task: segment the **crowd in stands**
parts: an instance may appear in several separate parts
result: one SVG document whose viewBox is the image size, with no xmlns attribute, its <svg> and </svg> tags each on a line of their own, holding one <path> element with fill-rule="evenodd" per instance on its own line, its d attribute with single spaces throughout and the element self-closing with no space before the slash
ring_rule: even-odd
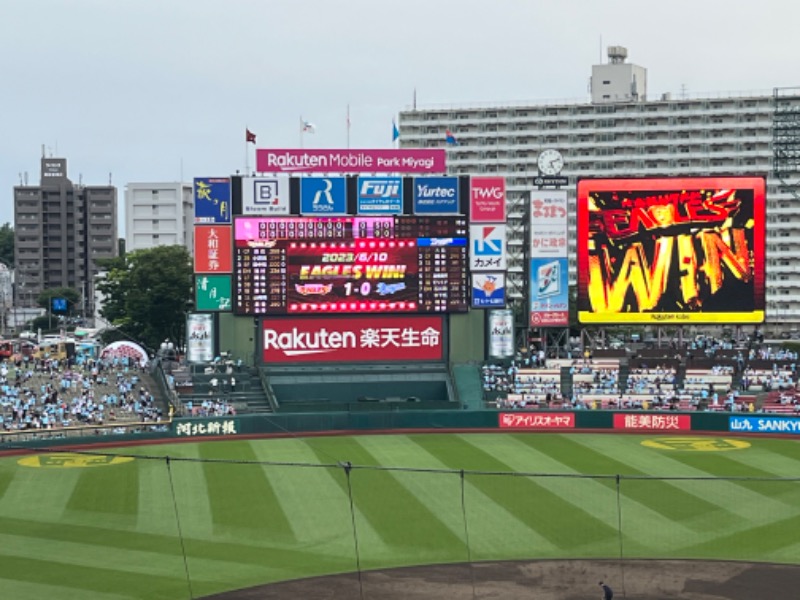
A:
<svg viewBox="0 0 800 600">
<path fill-rule="evenodd" d="M 154 422 L 163 419 L 162 409 L 141 380 L 141 368 L 135 360 L 123 357 L 104 360 L 79 355 L 73 359 L 40 358 L 23 357 L 14 363 L 7 361 L 0 362 L 0 428 L 4 431 L 45 430 L 81 426 L 100 426 L 118 422 Z"/>
<path fill-rule="evenodd" d="M 747 412 L 780 410 L 800 413 L 800 388 L 796 366 L 798 352 L 751 342 L 749 347 L 706 336 L 700 336 L 682 346 L 673 343 L 664 365 L 655 360 L 648 367 L 639 356 L 622 381 L 620 377 L 619 359 L 593 358 L 587 353 L 579 360 L 545 358 L 544 353 L 533 348 L 523 353 L 526 358 L 512 362 L 511 366 L 487 365 L 483 371 L 484 390 L 495 393 L 497 407 L 512 409 L 542 407 L 578 409 L 613 408 L 636 409 L 697 410 Z M 572 394 L 564 394 L 561 388 L 560 370 L 569 366 Z M 780 396 L 756 406 L 758 392 L 780 392 Z M 750 367 L 751 361 L 762 368 L 765 361 L 775 361 L 771 369 Z M 699 358 L 701 362 L 696 364 L 692 361 Z"/>
</svg>

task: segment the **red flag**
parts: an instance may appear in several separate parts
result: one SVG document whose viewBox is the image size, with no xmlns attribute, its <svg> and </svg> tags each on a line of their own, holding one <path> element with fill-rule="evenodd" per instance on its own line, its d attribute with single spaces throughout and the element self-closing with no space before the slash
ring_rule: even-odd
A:
<svg viewBox="0 0 800 600">
<path fill-rule="evenodd" d="M 256 144 L 256 134 L 252 132 L 248 129 L 246 129 L 246 142 Z"/>
</svg>

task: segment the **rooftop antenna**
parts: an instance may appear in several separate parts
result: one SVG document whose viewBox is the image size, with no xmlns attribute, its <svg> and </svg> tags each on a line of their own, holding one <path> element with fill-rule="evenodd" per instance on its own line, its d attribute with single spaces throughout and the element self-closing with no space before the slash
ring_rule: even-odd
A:
<svg viewBox="0 0 800 600">
<path fill-rule="evenodd" d="M 20 186 L 24 185 L 23 184 L 23 175 L 21 171 L 18 175 L 19 176 Z"/>
<path fill-rule="evenodd" d="M 686 99 L 687 95 L 687 88 L 686 84 L 681 84 L 681 95 L 682 99 Z"/>
<path fill-rule="evenodd" d="M 109 186 L 113 185 L 112 184 L 112 174 L 113 173 L 109 172 Z"/>
<path fill-rule="evenodd" d="M 602 35 L 601 33 L 599 40 L 599 54 L 600 64 L 603 64 L 603 46 Z"/>
<path fill-rule="evenodd" d="M 46 158 L 45 145 L 46 144 L 41 144 L 41 158 Z"/>
<path fill-rule="evenodd" d="M 79 173 L 79 178 L 78 185 L 82 185 L 82 173 Z"/>
<path fill-rule="evenodd" d="M 28 173 L 26 170 L 24 173 L 24 185 L 27 186 L 28 184 Z"/>
</svg>

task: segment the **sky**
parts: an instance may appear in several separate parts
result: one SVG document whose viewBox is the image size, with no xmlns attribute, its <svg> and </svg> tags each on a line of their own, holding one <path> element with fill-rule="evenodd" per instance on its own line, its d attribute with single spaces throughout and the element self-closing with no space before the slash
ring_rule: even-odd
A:
<svg viewBox="0 0 800 600">
<path fill-rule="evenodd" d="M 126 183 L 189 181 L 194 177 L 227 176 L 254 164 L 254 146 L 245 144 L 245 128 L 257 134 L 257 148 L 299 147 L 301 117 L 315 124 L 317 133 L 304 135 L 304 147 L 346 148 L 348 104 L 351 148 L 390 148 L 393 117 L 411 107 L 415 89 L 418 107 L 500 104 L 553 100 L 587 101 L 591 66 L 605 60 L 607 45 L 626 46 L 630 62 L 648 68 L 648 96 L 769 92 L 776 87 L 800 87 L 800 4 L 783 0 L 673 0 L 666 2 L 631 0 L 183 0 L 0 0 L 0 72 L 3 77 L 0 129 L 0 223 L 13 222 L 13 188 L 27 174 L 29 184 L 38 186 L 41 154 L 66 158 L 70 180 L 90 185 L 112 184 L 118 187 L 120 235 L 124 235 L 123 197 Z"/>
</svg>

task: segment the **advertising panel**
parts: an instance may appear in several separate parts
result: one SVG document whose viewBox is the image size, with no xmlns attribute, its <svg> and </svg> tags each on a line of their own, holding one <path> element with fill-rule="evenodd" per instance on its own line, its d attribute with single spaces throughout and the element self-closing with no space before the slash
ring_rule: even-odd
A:
<svg viewBox="0 0 800 600">
<path fill-rule="evenodd" d="M 256 149 L 256 170 L 262 173 L 446 173 L 446 153 L 444 148 L 430 148 L 428 149 Z"/>
<path fill-rule="evenodd" d="M 186 334 L 187 338 L 186 349 L 186 358 L 188 362 L 193 363 L 211 362 L 214 358 L 214 328 L 213 315 L 209 314 L 204 314 L 190 313 L 187 317 L 187 321 Z"/>
<path fill-rule="evenodd" d="M 230 311 L 232 308 L 231 291 L 231 275 L 198 275 L 195 281 L 195 306 L 198 311 Z"/>
<path fill-rule="evenodd" d="M 758 177 L 718 177 L 705 178 L 579 180 L 577 191 L 578 216 L 577 237 L 578 283 L 578 316 L 582 323 L 761 323 L 765 318 L 765 179 Z"/>
<path fill-rule="evenodd" d="M 499 413 L 499 427 L 502 429 L 528 429 L 532 428 L 555 429 L 569 429 L 575 427 L 575 418 L 574 413 Z"/>
<path fill-rule="evenodd" d="M 615 413 L 613 416 L 613 429 L 636 430 L 680 430 L 682 431 L 691 429 L 691 415 L 685 415 L 661 414 L 641 413 Z"/>
<path fill-rule="evenodd" d="M 458 177 L 423 177 L 414 179 L 414 214 L 460 214 L 459 189 Z"/>
<path fill-rule="evenodd" d="M 233 264 L 232 255 L 232 227 L 223 225 L 217 226 L 197 225 L 194 229 L 194 273 L 231 273 Z"/>
<path fill-rule="evenodd" d="M 506 183 L 504 177 L 471 177 L 470 184 L 470 220 L 474 223 L 506 223 Z"/>
<path fill-rule="evenodd" d="M 490 310 L 488 316 L 488 353 L 491 358 L 509 358 L 515 356 L 514 329 L 514 315 L 512 310 L 502 309 L 500 310 Z"/>
<path fill-rule="evenodd" d="M 506 298 L 505 273 L 476 273 L 472 275 L 472 308 L 504 308 L 506 304 Z"/>
<path fill-rule="evenodd" d="M 567 190 L 537 190 L 531 192 L 530 217 L 530 258 L 561 258 L 567 256 Z"/>
<path fill-rule="evenodd" d="M 530 279 L 531 285 L 529 293 L 530 303 L 530 325 L 536 327 L 569 326 L 568 258 L 535 258 L 530 261 Z"/>
<path fill-rule="evenodd" d="M 321 216 L 342 215 L 347 214 L 346 189 L 346 179 L 342 177 L 307 177 L 301 179 L 300 188 L 300 214 Z"/>
<path fill-rule="evenodd" d="M 752 433 L 789 434 L 800 435 L 800 418 L 770 416 L 762 414 L 758 416 L 733 416 L 729 417 L 729 429 L 731 432 L 744 433 L 742 432 Z"/>
<path fill-rule="evenodd" d="M 466 312 L 469 308 L 469 281 L 467 277 L 468 228 L 463 217 L 419 217 L 387 216 L 326 218 L 304 217 L 274 218 L 236 218 L 235 223 L 235 257 L 234 310 L 235 314 L 247 314 L 416 313 Z"/>
<path fill-rule="evenodd" d="M 507 267 L 507 256 L 506 225 L 470 225 L 470 232 L 471 247 L 470 256 L 470 271 L 504 271 Z"/>
<path fill-rule="evenodd" d="M 242 215 L 248 216 L 261 215 L 290 215 L 290 189 L 288 176 L 275 176 L 273 177 L 243 177 L 242 182 Z"/>
<path fill-rule="evenodd" d="M 231 223 L 231 183 L 229 178 L 194 178 L 194 220 L 195 224 Z"/>
<path fill-rule="evenodd" d="M 358 177 L 358 214 L 368 215 L 375 214 L 403 214 L 403 182 L 401 177 Z"/>
<path fill-rule="evenodd" d="M 262 337 L 262 356 L 264 363 L 323 362 L 384 362 L 434 360 L 444 360 L 444 327 L 442 317 L 436 316 L 368 316 L 341 318 L 311 317 L 282 318 L 278 317 L 264 318 L 261 323 Z"/>
</svg>

